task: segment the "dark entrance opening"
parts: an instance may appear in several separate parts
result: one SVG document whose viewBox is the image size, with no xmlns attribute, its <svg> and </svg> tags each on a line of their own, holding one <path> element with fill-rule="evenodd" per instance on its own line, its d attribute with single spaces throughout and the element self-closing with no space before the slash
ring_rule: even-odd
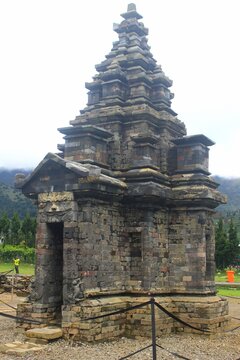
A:
<svg viewBox="0 0 240 360">
<path fill-rule="evenodd" d="M 47 303 L 57 307 L 59 309 L 59 313 L 61 313 L 61 306 L 63 302 L 63 231 L 64 225 L 62 221 L 57 223 L 47 223 L 47 232 L 49 251 L 49 262 L 47 265 L 48 272 L 47 276 L 48 282 L 47 287 L 47 292 L 48 296 Z"/>
</svg>

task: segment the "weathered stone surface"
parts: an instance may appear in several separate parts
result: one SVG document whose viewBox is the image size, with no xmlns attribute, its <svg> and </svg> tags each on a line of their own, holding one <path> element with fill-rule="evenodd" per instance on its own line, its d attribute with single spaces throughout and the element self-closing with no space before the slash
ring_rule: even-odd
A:
<svg viewBox="0 0 240 360">
<path fill-rule="evenodd" d="M 137 313 L 130 319 L 124 317 L 112 320 L 103 331 L 98 325 L 95 330 L 90 325 L 80 322 L 80 314 L 101 314 L 105 309 L 101 302 L 103 297 L 111 297 L 112 305 L 107 304 L 106 309 L 115 308 L 114 295 L 118 296 L 177 295 L 215 296 L 214 271 L 214 225 L 212 217 L 213 210 L 226 199 L 217 191 L 217 184 L 209 177 L 208 160 L 209 149 L 214 143 L 204 135 L 186 136 L 186 128 L 171 107 L 172 94 L 170 90 L 172 83 L 154 59 L 147 41 L 148 31 L 139 20 L 141 16 L 134 6 L 129 6 L 128 11 L 122 15 L 124 20 L 114 28 L 119 37 L 104 61 L 96 66 L 97 73 L 86 86 L 88 90 L 88 104 L 74 120 L 70 121 L 70 126 L 58 129 L 64 136 L 65 143 L 59 146 L 59 154 L 48 154 L 28 178 L 24 179 L 18 176 L 17 185 L 27 197 L 34 198 L 38 206 L 36 245 L 36 278 L 29 300 L 32 306 L 19 308 L 18 314 L 41 320 L 40 326 L 62 322 L 63 328 L 70 328 L 75 337 L 91 340 L 117 336 L 125 332 L 130 335 L 138 336 L 137 324 L 141 321 Z M 163 330 L 169 332 L 174 326 L 167 319 Z M 143 334 L 148 332 L 148 318 L 142 317 L 146 327 Z M 175 311 L 181 312 L 182 307 L 175 303 Z M 202 314 L 203 308 L 197 307 L 194 311 Z M 212 312 L 211 319 L 218 318 L 219 314 Z M 217 300 L 218 307 L 222 310 L 222 302 Z M 212 311 L 211 301 L 205 306 Z M 20 321 L 19 326 L 28 326 Z M 98 300 L 90 299 L 98 296 Z"/>
<path fill-rule="evenodd" d="M 26 336 L 30 338 L 38 338 L 42 339 L 51 340 L 57 339 L 62 337 L 62 330 L 61 328 L 51 327 L 46 327 L 42 328 L 36 328 L 30 329 L 26 331 Z"/>
<path fill-rule="evenodd" d="M 20 356 L 30 354 L 39 351 L 43 349 L 43 346 L 41 345 L 30 343 L 22 343 L 17 341 L 12 343 L 2 344 L 0 346 L 0 352 L 4 354 Z"/>
</svg>

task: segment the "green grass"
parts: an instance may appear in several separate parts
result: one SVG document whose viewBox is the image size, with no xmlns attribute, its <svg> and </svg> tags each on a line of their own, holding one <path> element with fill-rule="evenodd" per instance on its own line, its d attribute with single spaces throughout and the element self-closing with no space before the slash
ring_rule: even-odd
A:
<svg viewBox="0 0 240 360">
<path fill-rule="evenodd" d="M 238 288 L 234 288 L 230 287 L 232 288 L 218 286 L 217 289 L 217 294 L 223 296 L 225 296 L 240 297 L 240 290 L 239 286 Z"/>
<path fill-rule="evenodd" d="M 20 263 L 19 270 L 19 274 L 26 275 L 34 275 L 35 271 L 35 266 L 34 264 Z M 14 269 L 14 265 L 11 263 L 6 263 L 0 262 L 0 273 L 10 271 L 8 270 Z"/>
<path fill-rule="evenodd" d="M 233 287 L 233 286 L 235 282 L 240 282 L 240 273 L 239 271 L 234 273 L 234 282 L 230 284 L 233 284 L 231 287 L 226 286 L 222 286 L 220 285 L 216 287 L 217 289 L 217 294 L 222 296 L 239 297 L 240 297 L 240 287 Z M 226 271 L 218 271 L 215 276 L 215 281 L 218 282 L 228 282 Z"/>
<path fill-rule="evenodd" d="M 215 281 L 218 282 L 227 282 L 227 276 L 225 271 L 218 271 L 215 276 Z M 240 282 L 240 272 L 235 272 L 234 277 L 234 282 Z"/>
</svg>

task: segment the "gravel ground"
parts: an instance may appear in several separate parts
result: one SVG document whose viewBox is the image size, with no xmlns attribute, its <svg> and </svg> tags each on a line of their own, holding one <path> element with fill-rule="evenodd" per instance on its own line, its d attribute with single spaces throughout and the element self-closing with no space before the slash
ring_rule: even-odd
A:
<svg viewBox="0 0 240 360">
<path fill-rule="evenodd" d="M 189 359 L 194 360 L 209 360 L 213 359 L 220 360 L 240 360 L 240 329 L 222 334 L 212 338 L 202 335 L 198 335 L 182 334 L 166 336 L 157 339 L 157 343 L 166 350 L 157 348 L 157 359 L 161 360 L 178 359 L 166 351 L 170 351 Z M 151 344 L 151 339 L 133 340 L 122 338 L 119 340 L 97 344 L 73 343 L 64 340 L 60 340 L 47 345 L 39 352 L 22 356 L 20 358 L 26 360 L 64 360 L 68 359 L 73 360 L 103 360 L 107 359 L 116 360 L 142 348 Z M 25 338 L 22 332 L 16 329 L 14 321 L 8 319 L 0 316 L 0 344 L 16 341 L 24 341 Z M 239 312 L 240 299 L 230 299 L 230 315 L 240 318 L 240 310 Z M 135 360 L 148 360 L 152 359 L 152 350 L 150 348 L 129 358 Z M 13 355 L 6 355 L 0 354 L 0 360 L 20 359 Z M 239 320 L 232 320 L 231 329 L 240 324 Z M 0 307 L 0 311 L 4 312 L 4 309 Z"/>
</svg>

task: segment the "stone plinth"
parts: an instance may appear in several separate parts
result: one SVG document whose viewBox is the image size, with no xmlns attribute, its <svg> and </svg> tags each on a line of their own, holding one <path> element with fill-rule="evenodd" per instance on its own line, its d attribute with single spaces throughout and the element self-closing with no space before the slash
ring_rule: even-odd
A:
<svg viewBox="0 0 240 360">
<path fill-rule="evenodd" d="M 62 307 L 62 326 L 63 336 L 67 338 L 72 337 L 76 340 L 91 342 L 92 341 L 103 341 L 123 336 L 136 338 L 141 337 L 151 337 L 151 309 L 149 305 L 139 309 L 135 309 L 119 314 L 91 320 L 84 320 L 90 317 L 100 316 L 143 303 L 149 301 L 149 297 L 119 296 L 114 296 L 110 297 L 84 300 L 79 305 L 67 305 Z M 193 326 L 202 330 L 208 330 L 210 333 L 203 333 L 200 331 L 189 328 L 174 320 L 156 307 L 155 306 L 156 326 L 156 335 L 159 336 L 178 331 L 185 332 L 193 332 L 200 334 L 214 335 L 224 330 L 229 321 L 227 300 L 217 296 L 156 296 L 154 300 L 171 313 Z M 40 331 L 40 338 L 45 329 L 27 330 L 27 336 L 33 336 Z M 25 315 L 29 318 L 33 317 L 33 313 L 25 311 Z"/>
</svg>

